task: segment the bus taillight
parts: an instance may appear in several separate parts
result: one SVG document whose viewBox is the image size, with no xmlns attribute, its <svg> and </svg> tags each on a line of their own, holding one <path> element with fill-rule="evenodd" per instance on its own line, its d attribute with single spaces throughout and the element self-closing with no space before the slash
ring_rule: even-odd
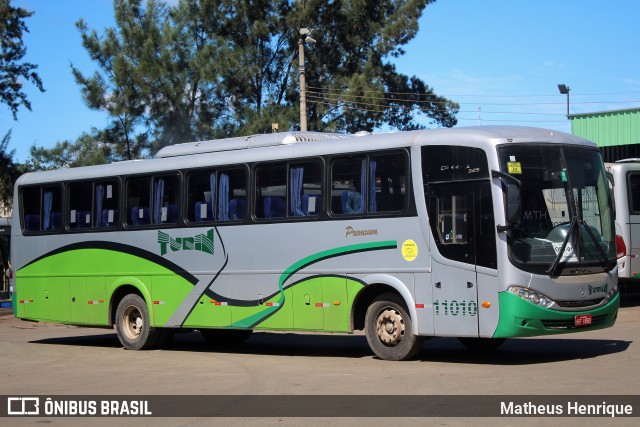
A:
<svg viewBox="0 0 640 427">
<path fill-rule="evenodd" d="M 616 245 L 617 259 L 621 258 L 626 255 L 626 245 L 622 236 L 618 235 L 616 235 Z"/>
</svg>

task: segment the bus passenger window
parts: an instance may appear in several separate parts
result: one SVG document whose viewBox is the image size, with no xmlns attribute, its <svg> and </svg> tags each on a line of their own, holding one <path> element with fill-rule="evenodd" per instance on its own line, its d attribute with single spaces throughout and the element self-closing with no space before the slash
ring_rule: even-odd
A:
<svg viewBox="0 0 640 427">
<path fill-rule="evenodd" d="M 188 180 L 188 186 L 187 217 L 190 222 L 219 221 L 223 222 L 241 220 L 246 217 L 247 209 L 246 176 L 246 170 L 238 168 L 216 171 L 207 170 L 190 174 Z"/>
<path fill-rule="evenodd" d="M 322 166 L 320 162 L 315 161 L 296 164 L 291 165 L 289 170 L 290 180 L 289 192 L 290 196 L 289 214 L 292 216 L 311 216 L 318 215 L 322 210 Z"/>
<path fill-rule="evenodd" d="M 43 198 L 42 211 L 43 215 L 42 220 L 42 230 L 47 231 L 61 229 L 63 224 L 62 211 L 62 194 L 61 189 L 58 185 L 53 187 L 44 187 L 42 192 Z"/>
<path fill-rule="evenodd" d="M 258 166 L 255 173 L 256 185 L 256 210 L 255 214 L 257 218 L 274 218 L 285 217 L 287 213 L 286 204 L 286 164 L 270 164 L 268 165 Z"/>
<path fill-rule="evenodd" d="M 128 220 L 128 224 L 133 226 L 146 225 L 151 223 L 151 177 L 136 177 L 127 180 L 126 189 L 126 210 L 129 214 Z"/>
<path fill-rule="evenodd" d="M 217 177 L 215 171 L 200 171 L 189 174 L 187 189 L 188 194 L 187 203 L 187 219 L 191 222 L 213 221 L 214 217 L 214 213 Z"/>
<path fill-rule="evenodd" d="M 218 200 L 218 221 L 230 221 L 241 220 L 246 217 L 247 209 L 246 169 L 232 169 L 230 170 L 224 170 L 219 173 Z"/>
<path fill-rule="evenodd" d="M 405 206 L 406 193 L 406 185 L 407 160 L 405 155 L 401 153 L 396 153 L 377 156 L 371 156 L 369 162 L 369 212 L 385 212 L 402 210 Z"/>
<path fill-rule="evenodd" d="M 23 226 L 25 231 L 41 231 L 41 187 L 28 187 L 23 189 L 21 193 L 22 211 L 23 219 L 22 217 Z"/>
<path fill-rule="evenodd" d="M 629 185 L 628 183 L 629 198 L 630 202 L 629 204 L 631 212 L 636 213 L 640 213 L 640 174 L 630 174 L 628 178 Z"/>
<path fill-rule="evenodd" d="M 180 181 L 177 175 L 154 177 L 153 182 L 153 198 L 152 221 L 155 224 L 174 224 L 178 222 L 180 218 Z"/>
<path fill-rule="evenodd" d="M 86 183 L 73 183 L 69 185 L 69 228 L 76 229 L 87 228 L 91 228 L 93 223 L 92 206 L 92 194 L 93 184 L 84 182 Z"/>
<path fill-rule="evenodd" d="M 367 161 L 365 157 L 350 157 L 333 160 L 332 167 L 331 211 L 335 214 L 355 214 L 364 213 L 366 210 L 365 202 L 367 173 L 366 169 Z"/>
<path fill-rule="evenodd" d="M 118 204 L 119 196 L 119 185 L 118 181 L 104 181 L 95 184 L 95 227 L 115 227 L 119 221 L 119 208 Z"/>
</svg>

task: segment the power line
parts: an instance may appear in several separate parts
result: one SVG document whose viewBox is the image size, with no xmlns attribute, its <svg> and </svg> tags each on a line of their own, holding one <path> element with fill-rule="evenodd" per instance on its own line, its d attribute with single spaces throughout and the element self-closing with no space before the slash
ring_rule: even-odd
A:
<svg viewBox="0 0 640 427">
<path fill-rule="evenodd" d="M 362 93 L 381 93 L 393 95 L 414 95 L 440 97 L 465 97 L 488 98 L 525 98 L 548 97 L 556 97 L 561 96 L 558 94 L 540 94 L 518 95 L 504 95 L 482 94 L 445 94 L 441 95 L 431 94 L 419 94 L 415 92 L 392 92 L 372 90 L 363 90 Z M 574 93 L 572 90 L 572 96 L 590 96 L 613 95 L 636 95 L 640 94 L 640 91 L 618 92 L 588 93 Z M 343 93 L 349 90 L 349 88 L 327 88 L 311 86 L 306 87 L 311 90 L 333 92 L 339 92 Z"/>
<path fill-rule="evenodd" d="M 524 123 L 563 123 L 567 120 L 529 120 L 525 119 L 521 120 L 499 119 L 490 119 L 482 118 L 482 121 L 495 122 Z M 342 105 L 341 108 L 358 111 L 376 113 L 381 113 L 385 110 L 375 110 L 368 108 L 363 104 L 356 104 L 352 105 Z M 307 100 L 317 104 L 334 107 L 335 103 L 316 100 Z M 385 106 L 385 108 L 396 109 L 414 109 L 404 106 L 391 106 L 389 107 Z M 456 117 L 457 121 L 466 120 L 471 120 L 476 121 L 478 118 Z M 501 114 L 508 114 L 517 115 L 521 113 L 512 113 L 504 112 Z M 550 115 L 555 115 L 564 116 L 564 114 L 551 113 Z M 483 112 L 484 113 L 491 113 L 489 112 Z"/>
<path fill-rule="evenodd" d="M 565 105 L 564 101 L 556 102 L 503 103 L 481 102 L 471 102 L 442 101 L 415 99 L 416 98 L 406 99 L 396 97 L 372 96 L 353 94 L 343 91 L 339 95 L 331 93 L 329 89 L 325 92 L 314 90 L 308 90 L 307 94 L 313 94 L 319 97 L 324 97 L 334 100 L 340 100 L 344 102 L 359 102 L 350 99 L 360 99 L 364 98 L 374 100 L 382 100 L 392 102 L 423 103 L 440 104 L 448 104 L 452 102 L 460 104 L 469 104 L 485 106 L 532 106 L 536 105 L 545 106 Z M 587 105 L 591 104 L 595 105 L 606 104 L 628 104 L 635 103 L 640 104 L 640 99 L 634 100 L 622 100 L 600 101 L 573 101 L 571 105 Z M 427 94 L 383 92 L 367 91 L 362 92 L 367 93 L 386 94 L 394 96 L 401 95 L 410 95 L 415 97 L 432 96 Z"/>
<path fill-rule="evenodd" d="M 406 92 L 390 92 L 378 90 L 358 90 L 356 94 L 348 88 L 326 88 L 307 86 L 307 102 L 345 111 L 357 111 L 381 114 L 388 110 L 403 111 L 407 113 L 425 112 L 425 108 L 451 105 L 452 101 L 460 106 L 456 111 L 456 120 L 461 121 L 476 121 L 512 123 L 565 123 L 566 120 L 553 120 L 557 117 L 565 116 L 565 112 L 541 111 L 535 111 L 536 106 L 543 110 L 549 107 L 564 105 L 564 100 L 559 102 L 482 102 L 482 98 L 503 98 L 507 99 L 553 97 L 558 99 L 559 95 L 534 95 L 530 96 L 516 95 L 448 95 L 447 98 L 462 97 L 472 97 L 480 98 L 468 101 L 458 102 L 450 100 L 440 101 L 443 96 L 428 93 Z M 604 101 L 575 101 L 574 97 L 571 105 L 575 113 L 575 106 L 580 106 L 610 104 L 640 104 L 640 100 Z M 474 114 L 481 110 L 483 118 L 469 118 L 458 114 Z M 490 107 L 515 107 L 513 111 L 501 109 L 495 111 Z M 532 116 L 549 117 L 543 120 L 533 119 Z M 640 92 L 625 92 L 626 95 L 635 94 L 640 94 Z M 498 118 L 507 115 L 512 117 L 506 118 Z M 590 94 L 593 96 L 606 94 Z M 612 95 L 621 93 L 608 93 Z"/>
<path fill-rule="evenodd" d="M 333 96 L 321 96 L 314 92 L 308 92 L 307 97 L 309 102 L 314 102 L 327 105 L 340 104 L 348 104 L 353 106 L 358 109 L 374 112 L 383 112 L 380 110 L 370 110 L 369 107 L 379 107 L 383 110 L 388 108 L 405 109 L 411 110 L 417 108 L 415 105 L 408 105 L 404 106 L 400 105 L 394 105 L 355 101 Z M 499 111 L 483 110 L 484 113 L 493 114 L 529 115 L 549 115 L 564 116 L 564 113 L 542 112 L 520 111 Z M 471 110 L 458 110 L 458 113 L 471 113 L 476 112 Z M 416 101 L 409 100 L 396 100 L 398 101 L 414 104 Z M 385 98 L 374 98 L 373 99 L 381 99 L 388 100 Z"/>
</svg>

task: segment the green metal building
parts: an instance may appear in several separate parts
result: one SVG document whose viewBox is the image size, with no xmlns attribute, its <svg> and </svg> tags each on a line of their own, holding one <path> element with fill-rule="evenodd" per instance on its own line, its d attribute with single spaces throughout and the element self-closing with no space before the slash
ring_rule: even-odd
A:
<svg viewBox="0 0 640 427">
<path fill-rule="evenodd" d="M 605 162 L 613 162 L 617 160 L 632 158 L 640 158 L 640 108 L 617 110 L 569 115 L 573 134 L 596 142 L 602 151 Z"/>
</svg>

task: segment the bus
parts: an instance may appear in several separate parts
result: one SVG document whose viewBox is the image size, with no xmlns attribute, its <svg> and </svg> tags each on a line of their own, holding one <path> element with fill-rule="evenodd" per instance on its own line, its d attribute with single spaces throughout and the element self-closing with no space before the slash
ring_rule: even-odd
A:
<svg viewBox="0 0 640 427">
<path fill-rule="evenodd" d="M 618 252 L 618 272 L 620 287 L 623 292 L 636 293 L 640 291 L 640 159 L 625 159 L 605 164 L 606 170 L 611 173 L 614 179 L 615 224 Z"/>
<path fill-rule="evenodd" d="M 8 299 L 10 297 L 10 293 L 7 272 L 9 268 L 9 251 L 10 245 L 11 223 L 11 218 L 7 217 L 0 217 L 0 258 L 1 262 L 0 273 L 0 300 Z"/>
<path fill-rule="evenodd" d="M 162 347 L 179 331 L 198 331 L 211 343 L 243 342 L 255 330 L 364 334 L 373 353 L 382 360 L 403 360 L 415 357 L 426 337 L 454 336 L 472 350 L 488 350 L 500 346 L 507 338 L 567 333 L 611 327 L 616 320 L 619 302 L 612 196 L 600 153 L 594 143 L 565 133 L 535 128 L 490 126 L 369 134 L 344 135 L 308 132 L 288 132 L 179 144 L 161 149 L 153 159 L 25 174 L 16 181 L 11 258 L 17 318 L 115 329 L 123 348 L 134 350 Z"/>
</svg>

